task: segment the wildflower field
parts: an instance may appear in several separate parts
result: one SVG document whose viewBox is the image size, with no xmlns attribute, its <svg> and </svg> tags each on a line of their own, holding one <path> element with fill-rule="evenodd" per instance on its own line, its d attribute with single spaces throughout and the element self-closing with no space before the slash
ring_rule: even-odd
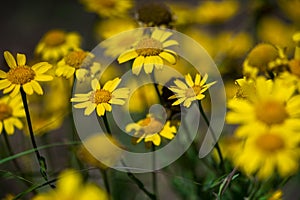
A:
<svg viewBox="0 0 300 200">
<path fill-rule="evenodd" d="M 27 1 L 15 0 L 0 6 L 0 198 L 4 200 L 21 199 L 28 200 L 163 200 L 168 199 L 203 200 L 300 200 L 300 0 L 202 0 L 169 0 L 161 1 L 131 0 L 67 0 Z"/>
</svg>

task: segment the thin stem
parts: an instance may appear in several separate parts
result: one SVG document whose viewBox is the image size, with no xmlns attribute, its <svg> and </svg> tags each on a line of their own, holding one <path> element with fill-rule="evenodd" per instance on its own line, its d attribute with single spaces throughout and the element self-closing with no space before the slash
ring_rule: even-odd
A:
<svg viewBox="0 0 300 200">
<path fill-rule="evenodd" d="M 216 143 L 214 147 L 216 148 L 220 161 L 220 165 L 225 172 L 225 170 L 224 162 L 221 150 L 219 145 L 215 136 L 215 134 L 211 126 L 210 127 L 210 123 L 204 111 L 200 100 L 199 103 L 200 112 L 204 119 L 208 127 L 208 128 L 212 134 L 213 138 Z"/>
<path fill-rule="evenodd" d="M 155 196 L 158 197 L 157 179 L 156 168 L 156 161 L 155 150 L 155 146 L 156 145 L 152 144 L 152 154 L 153 164 L 152 179 L 152 184 L 153 192 Z M 159 198 L 155 198 L 157 199 Z"/>
<path fill-rule="evenodd" d="M 103 179 L 104 185 L 106 189 L 107 194 L 110 194 L 111 193 L 110 188 L 109 182 L 107 174 L 107 170 L 100 168 L 100 171 Z"/>
<path fill-rule="evenodd" d="M 156 200 L 157 199 L 155 194 L 153 194 L 147 190 L 142 182 L 132 173 L 128 170 L 126 173 L 130 179 L 134 182 L 135 182 L 135 183 L 139 188 L 140 189 L 152 200 Z M 122 158 L 121 160 L 122 164 L 126 167 L 126 165 L 124 161 L 123 160 Z"/>
<path fill-rule="evenodd" d="M 31 121 L 29 109 L 27 101 L 27 97 L 25 92 L 23 89 L 23 87 L 21 87 L 20 90 L 24 107 L 25 112 L 26 116 L 27 122 L 28 127 L 31 140 L 31 142 L 35 151 L 36 157 L 38 161 L 40 168 L 40 172 L 45 181 L 48 181 L 48 175 L 46 171 L 46 165 L 45 158 L 41 156 L 37 148 L 37 144 L 36 143 L 34 134 Z M 50 183 L 49 184 L 49 185 L 51 188 L 55 188 L 55 186 Z"/>
</svg>

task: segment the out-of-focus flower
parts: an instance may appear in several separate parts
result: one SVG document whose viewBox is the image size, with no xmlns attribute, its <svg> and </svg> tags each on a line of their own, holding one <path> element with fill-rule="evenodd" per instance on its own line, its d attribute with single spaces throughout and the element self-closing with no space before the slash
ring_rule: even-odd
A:
<svg viewBox="0 0 300 200">
<path fill-rule="evenodd" d="M 138 26 L 137 22 L 133 20 L 134 19 L 127 17 L 123 17 L 125 18 L 111 18 L 104 20 L 99 21 L 96 25 L 95 28 L 95 34 L 96 38 L 100 41 L 104 39 L 107 39 L 120 33 L 126 31 L 138 28 Z"/>
<path fill-rule="evenodd" d="M 56 189 L 43 193 L 41 193 L 32 198 L 34 199 L 32 200 L 65 200 L 69 199 L 78 200 L 86 200 L 90 199 L 97 200 L 107 200 L 109 199 L 106 193 L 99 187 L 96 184 L 92 183 L 84 183 L 80 174 L 74 170 L 72 169 L 66 169 L 60 173 L 58 178 L 57 185 Z"/>
<path fill-rule="evenodd" d="M 243 74 L 248 77 L 253 78 L 254 78 L 259 75 L 269 75 L 268 73 L 275 69 L 287 64 L 287 60 L 286 56 L 281 48 L 278 47 L 268 43 L 261 43 L 257 45 L 249 52 L 249 53 L 243 63 Z"/>
<path fill-rule="evenodd" d="M 300 136 L 299 133 L 290 130 L 283 126 L 273 126 L 269 127 L 262 124 L 256 126 L 252 126 L 252 129 L 245 130 L 241 128 L 237 130 L 235 134 L 241 137 L 246 137 L 243 147 L 238 151 L 233 160 L 234 164 L 242 170 L 249 175 L 257 175 L 258 178 L 262 179 L 266 179 L 273 175 L 277 172 L 282 177 L 287 177 L 297 172 L 299 165 L 299 160 L 300 150 L 298 145 L 300 140 Z"/>
<path fill-rule="evenodd" d="M 158 29 L 156 29 L 152 32 L 151 37 L 145 37 L 140 40 L 133 48 L 121 54 L 118 58 L 118 63 L 123 63 L 128 61 L 134 59 L 132 67 L 132 73 L 138 75 L 144 65 L 144 71 L 148 74 L 152 72 L 154 67 L 158 69 L 164 68 L 163 67 L 164 60 L 168 61 L 171 64 L 175 64 L 177 59 L 176 54 L 173 50 L 166 49 L 171 46 L 178 45 L 178 42 L 174 40 L 168 40 L 173 34 L 170 32 Z"/>
<path fill-rule="evenodd" d="M 132 140 L 134 144 L 140 143 L 143 140 L 143 138 L 147 146 L 147 143 L 153 144 L 157 146 L 161 145 L 161 137 L 171 140 L 175 137 L 177 130 L 175 126 L 171 126 L 171 122 L 169 121 L 168 121 L 164 124 L 158 119 L 152 116 L 153 115 L 148 115 L 147 117 L 141 120 L 140 120 L 136 123 L 131 123 L 127 125 L 125 129 L 128 133 L 133 131 L 134 133 L 134 137 Z"/>
<path fill-rule="evenodd" d="M 289 19 L 291 19 L 295 24 L 299 25 L 300 23 L 300 16 L 299 9 L 298 9 L 300 6 L 300 1 L 298 0 L 291 0 L 287 1 L 283 0 L 277 0 L 279 7 Z"/>
<path fill-rule="evenodd" d="M 96 13 L 97 14 L 101 17 L 116 17 L 125 16 L 127 15 L 129 10 L 133 7 L 133 1 L 131 0 L 79 0 L 80 3 L 84 6 L 87 11 Z"/>
<path fill-rule="evenodd" d="M 26 55 L 18 53 L 17 56 L 17 61 L 9 51 L 5 51 L 4 56 L 7 63 L 10 68 L 7 73 L 1 70 L 0 71 L 0 78 L 4 80 L 0 80 L 0 90 L 4 89 L 3 92 L 4 94 L 8 93 L 12 96 L 14 96 L 20 92 L 20 88 L 22 87 L 27 95 L 32 95 L 34 92 L 40 95 L 43 95 L 43 90 L 38 82 L 39 81 L 50 81 L 54 78 L 50 75 L 44 74 L 53 66 L 46 62 L 40 62 L 35 64 L 31 67 L 26 64 Z"/>
<path fill-rule="evenodd" d="M 81 37 L 78 33 L 74 32 L 66 32 L 62 30 L 58 29 L 53 29 L 44 34 L 44 35 L 41 39 L 37 45 L 35 49 L 35 54 L 41 58 L 43 60 L 56 62 L 64 56 L 70 51 L 79 48 L 81 43 Z"/>
<path fill-rule="evenodd" d="M 250 133 L 257 124 L 264 124 L 269 126 L 274 125 L 285 125 L 287 129 L 294 129 L 295 127 L 299 127 L 300 121 L 299 115 L 300 113 L 300 95 L 293 95 L 295 91 L 295 85 L 285 85 L 283 80 L 277 79 L 276 78 L 274 82 L 266 80 L 264 77 L 259 77 L 256 79 L 255 86 L 256 90 L 249 99 L 243 99 L 239 98 L 228 101 L 228 107 L 230 110 L 227 114 L 226 119 L 228 124 L 240 124 L 244 125 L 244 129 Z"/>
<path fill-rule="evenodd" d="M 76 77 L 79 81 L 83 81 L 87 76 L 93 78 L 95 78 L 96 75 L 100 73 L 101 67 L 100 63 L 96 62 L 92 60 L 94 56 L 92 53 L 78 49 L 70 52 L 61 60 L 57 63 L 57 67 L 55 73 L 58 76 L 62 76 L 68 79 L 72 77 L 76 73 Z"/>
<path fill-rule="evenodd" d="M 242 77 L 244 78 L 238 79 L 235 82 L 235 83 L 238 87 L 238 88 L 235 95 L 234 94 L 234 98 L 238 98 L 251 100 L 253 101 L 252 97 L 253 98 L 255 98 L 256 90 L 256 84 L 254 80 L 252 79 L 247 79 L 246 77 Z M 270 79 L 269 82 L 271 81 Z"/>
<path fill-rule="evenodd" d="M 15 197 L 16 196 L 12 194 L 8 194 L 3 198 L 0 200 L 13 200 Z"/>
<path fill-rule="evenodd" d="M 116 89 L 119 84 L 122 80 L 119 78 L 115 78 L 115 79 L 108 81 L 104 84 L 104 85 L 102 89 L 99 82 L 96 78 L 91 81 L 91 86 L 93 90 L 85 94 L 75 94 L 75 97 L 71 99 L 71 102 L 81 102 L 79 103 L 74 105 L 75 108 L 85 108 L 84 115 L 90 115 L 96 108 L 97 114 L 102 117 L 105 113 L 105 111 L 111 112 L 112 109 L 111 104 L 122 105 L 126 104 L 124 99 L 128 98 L 129 90 L 128 88 L 120 88 Z"/>
<path fill-rule="evenodd" d="M 155 2 L 150 1 L 146 2 L 143 2 L 137 9 L 136 17 L 138 21 L 139 22 L 140 22 L 142 27 L 146 27 L 163 26 L 169 27 L 170 25 L 173 21 L 173 17 L 170 9 L 165 3 L 161 2 Z"/>
<path fill-rule="evenodd" d="M 190 74 L 185 75 L 185 81 L 178 79 L 175 80 L 174 83 L 177 86 L 173 86 L 169 87 L 170 90 L 175 93 L 175 94 L 169 97 L 169 99 L 179 99 L 172 104 L 173 105 L 178 105 L 182 103 L 185 107 L 189 108 L 192 102 L 197 100 L 201 100 L 205 98 L 204 92 L 210 87 L 214 84 L 216 83 L 216 81 L 206 84 L 207 78 L 208 80 L 208 76 L 206 73 L 202 78 L 200 74 L 196 74 L 194 82 Z"/>
<path fill-rule="evenodd" d="M 237 14 L 239 7 L 239 2 L 235 0 L 223 0 L 221 1 L 204 1 L 199 4 L 195 12 L 195 19 L 196 19 L 198 23 L 204 24 L 211 23 L 222 23 L 230 19 Z"/>
<path fill-rule="evenodd" d="M 116 57 L 120 55 L 122 53 L 128 50 L 142 38 L 143 34 L 143 30 L 139 29 L 136 29 L 132 31 L 124 32 L 121 34 L 117 35 L 117 36 L 104 41 L 100 43 L 100 45 L 106 48 L 105 53 L 107 55 L 112 57 Z"/>
<path fill-rule="evenodd" d="M 94 134 L 96 135 L 89 136 L 87 139 L 83 140 L 83 144 L 80 147 L 77 152 L 79 159 L 88 164 L 99 168 L 106 169 L 106 168 L 111 166 L 118 162 L 120 159 L 121 153 L 121 149 L 116 148 L 121 146 L 116 139 L 109 135 L 101 134 Z"/>
<path fill-rule="evenodd" d="M 257 34 L 259 38 L 262 42 L 267 42 L 276 45 L 280 46 L 282 48 L 287 48 L 287 54 L 290 55 L 293 49 L 293 45 L 292 36 L 295 31 L 295 27 L 291 25 L 286 23 L 282 20 L 278 18 L 274 17 L 265 17 L 259 21 L 257 29 Z"/>
<path fill-rule="evenodd" d="M 267 200 L 283 200 L 283 191 L 279 189 L 280 190 L 277 190 L 274 192 L 273 193 Z"/>
<path fill-rule="evenodd" d="M 25 117 L 25 112 L 24 112 L 22 100 L 20 95 L 13 97 L 12 98 L 6 95 L 1 98 L 0 99 L 0 134 L 2 133 L 3 129 L 5 130 L 7 134 L 12 135 L 15 131 L 15 127 L 19 129 L 23 129 L 23 124 L 21 120 L 19 119 Z"/>
<path fill-rule="evenodd" d="M 195 22 L 195 18 L 193 17 L 191 17 L 191 12 L 193 12 L 194 8 L 190 3 L 186 2 L 168 2 L 168 6 L 170 7 L 173 17 L 172 17 L 174 22 L 171 24 L 174 24 L 176 26 L 186 25 Z"/>
</svg>

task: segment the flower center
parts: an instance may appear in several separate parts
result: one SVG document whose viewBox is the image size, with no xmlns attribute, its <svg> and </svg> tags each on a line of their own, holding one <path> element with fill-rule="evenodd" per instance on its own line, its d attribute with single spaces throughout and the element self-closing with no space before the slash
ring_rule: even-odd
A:
<svg viewBox="0 0 300 200">
<path fill-rule="evenodd" d="M 74 69 L 79 69 L 80 67 L 87 55 L 87 53 L 83 51 L 75 51 L 68 53 L 64 59 L 66 64 L 70 66 L 76 68 Z"/>
<path fill-rule="evenodd" d="M 7 78 L 11 83 L 15 84 L 22 85 L 29 82 L 35 78 L 35 72 L 30 67 L 26 66 L 19 66 L 15 68 L 11 68 L 7 74 Z"/>
<path fill-rule="evenodd" d="M 107 103 L 111 100 L 112 96 L 111 92 L 107 91 L 108 90 L 99 89 L 97 90 L 90 95 L 90 98 L 91 102 L 98 104 L 96 105 L 103 103 Z"/>
<path fill-rule="evenodd" d="M 283 123 L 285 119 L 289 116 L 287 112 L 283 103 L 276 101 L 272 100 L 268 100 L 268 101 L 263 102 L 256 105 L 255 110 L 257 119 L 269 125 L 275 124 L 279 124 Z"/>
<path fill-rule="evenodd" d="M 300 60 L 298 60 L 294 59 L 290 61 L 289 64 L 289 68 L 292 74 L 293 74 L 300 78 Z"/>
<path fill-rule="evenodd" d="M 58 46 L 64 43 L 66 39 L 66 37 L 65 32 L 64 32 L 60 30 L 53 30 L 49 32 L 45 35 L 44 39 L 44 43 L 45 42 L 47 46 Z"/>
<path fill-rule="evenodd" d="M 284 148 L 285 144 L 283 139 L 277 135 L 273 133 L 266 133 L 257 138 L 255 142 L 257 147 L 265 152 L 269 153 L 273 153 L 279 150 Z"/>
<path fill-rule="evenodd" d="M 145 119 L 139 124 L 143 127 L 142 129 L 144 133 L 149 134 L 153 134 L 158 132 L 162 130 L 163 126 L 163 124 L 159 121 L 152 117 L 149 117 Z"/>
<path fill-rule="evenodd" d="M 4 103 L 0 103 L 0 121 L 4 120 L 12 116 L 12 113 L 13 111 L 11 107 Z"/>
<path fill-rule="evenodd" d="M 136 51 L 139 54 L 137 55 L 146 56 L 155 56 L 162 52 L 163 47 L 160 41 L 156 40 L 152 38 L 144 38 L 137 44 Z"/>
<path fill-rule="evenodd" d="M 188 88 L 186 91 L 186 97 L 189 97 L 187 98 L 192 97 L 193 97 L 197 96 L 200 92 L 201 90 L 201 86 L 197 85 L 195 85 L 191 88 Z"/>
</svg>

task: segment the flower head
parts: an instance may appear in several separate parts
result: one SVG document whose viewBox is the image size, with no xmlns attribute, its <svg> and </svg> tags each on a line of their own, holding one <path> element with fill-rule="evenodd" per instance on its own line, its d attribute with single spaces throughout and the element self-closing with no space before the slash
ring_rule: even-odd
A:
<svg viewBox="0 0 300 200">
<path fill-rule="evenodd" d="M 66 55 L 65 55 L 63 59 L 58 62 L 57 67 L 55 74 L 58 76 L 62 76 L 68 79 L 72 77 L 75 73 L 76 74 L 76 78 L 81 81 L 83 81 L 86 76 L 90 76 L 93 77 L 98 73 L 100 72 L 101 67 L 100 63 L 95 62 L 91 61 L 94 56 L 92 53 L 84 51 L 79 49 L 80 50 L 75 50 L 71 51 Z"/>
<path fill-rule="evenodd" d="M 129 132 L 134 131 L 134 136 L 133 143 L 135 144 L 139 143 L 144 139 L 145 143 L 152 143 L 158 147 L 161 143 L 161 137 L 165 138 L 170 140 L 173 139 L 177 131 L 176 127 L 175 126 L 171 126 L 170 121 L 167 121 L 164 125 L 160 120 L 156 118 L 151 115 L 149 115 L 144 119 L 140 120 L 136 123 L 131 123 L 126 126 L 126 132 Z"/>
<path fill-rule="evenodd" d="M 50 75 L 43 74 L 46 72 L 53 66 L 46 62 L 42 62 L 35 64 L 31 67 L 26 64 L 26 55 L 17 53 L 17 61 L 9 51 L 4 51 L 4 56 L 7 63 L 10 68 L 7 73 L 1 70 L 0 71 L 0 78 L 4 80 L 0 80 L 0 90 L 4 89 L 3 94 L 10 93 L 11 96 L 15 96 L 20 90 L 21 86 L 28 95 L 32 95 L 34 92 L 42 96 L 43 91 L 38 81 L 50 81 L 54 78 Z"/>
<path fill-rule="evenodd" d="M 148 74 L 152 72 L 154 67 L 160 70 L 163 66 L 163 60 L 165 60 L 171 64 L 175 64 L 177 60 L 175 52 L 167 48 L 174 45 L 178 45 L 178 42 L 174 40 L 168 40 L 168 38 L 172 36 L 172 33 L 170 32 L 158 29 L 156 29 L 152 32 L 151 37 L 145 37 L 138 41 L 134 48 L 128 50 L 121 54 L 118 58 L 118 63 L 123 63 L 128 61 L 134 59 L 132 67 L 132 73 L 138 75 L 144 65 L 144 71 Z"/>
<path fill-rule="evenodd" d="M 122 80 L 120 78 L 116 78 L 114 79 L 109 81 L 105 83 L 102 89 L 99 82 L 96 78 L 91 81 L 91 86 L 93 90 L 86 94 L 75 94 L 75 97 L 71 99 L 71 102 L 81 102 L 79 103 L 74 105 L 75 108 L 85 108 L 85 112 L 84 113 L 85 115 L 89 115 L 96 109 L 97 113 L 99 116 L 103 116 L 107 110 L 109 113 L 112 109 L 111 104 L 121 105 L 125 104 L 125 100 L 124 99 L 128 98 L 129 90 L 128 88 L 120 88 L 116 89 L 119 84 Z"/>
<path fill-rule="evenodd" d="M 25 113 L 23 107 L 22 100 L 20 95 L 13 97 L 12 98 L 7 95 L 1 98 L 0 99 L 0 135 L 2 132 L 4 127 L 5 132 L 10 135 L 14 133 L 15 130 L 14 127 L 21 129 L 23 128 L 23 124 L 21 120 L 19 119 L 25 117 Z"/>
<path fill-rule="evenodd" d="M 281 177 L 286 177 L 291 175 L 296 172 L 299 166 L 299 156 L 300 150 L 298 145 L 300 140 L 299 133 L 291 131 L 287 129 L 283 126 L 274 126 L 270 127 L 263 125 L 257 125 L 253 130 L 241 128 L 243 127 L 238 128 L 235 134 L 240 137 L 246 138 L 243 146 L 238 152 L 233 159 L 234 164 L 242 169 L 246 174 L 251 175 L 255 174 L 261 179 L 266 179 L 275 173 L 278 172 Z"/>
<path fill-rule="evenodd" d="M 58 29 L 53 29 L 46 33 L 39 42 L 36 47 L 35 52 L 38 56 L 40 56 L 43 60 L 52 61 L 56 61 L 60 59 L 64 56 L 71 50 L 78 48 L 79 48 L 81 42 L 81 38 L 79 34 L 72 32 L 68 33 L 62 30 Z"/>
<path fill-rule="evenodd" d="M 206 84 L 207 78 L 208 80 L 208 76 L 206 73 L 202 78 L 200 74 L 196 74 L 194 82 L 192 79 L 191 75 L 187 74 L 185 77 L 185 81 L 179 80 L 181 79 L 176 79 L 174 82 L 176 86 L 172 86 L 168 88 L 174 93 L 176 93 L 168 98 L 171 99 L 178 99 L 171 105 L 178 105 L 182 103 L 186 108 L 190 107 L 191 103 L 196 100 L 202 100 L 205 96 L 203 93 L 210 87 L 214 84 L 216 83 L 216 81 Z"/>
<path fill-rule="evenodd" d="M 106 193 L 94 183 L 84 183 L 82 178 L 80 174 L 74 170 L 72 169 L 66 169 L 60 173 L 58 179 L 57 183 L 57 187 L 55 190 L 51 190 L 47 192 L 39 194 L 34 197 L 33 196 L 33 200 L 58 200 L 65 199 L 63 200 L 69 199 L 86 200 L 84 199 L 103 200 L 107 200 L 109 199 Z"/>
<path fill-rule="evenodd" d="M 238 124 L 247 125 L 249 129 L 253 130 L 253 125 L 258 123 L 262 123 L 269 126 L 274 125 L 286 125 L 290 129 L 299 126 L 300 120 L 299 116 L 300 112 L 300 95 L 293 95 L 295 91 L 295 85 L 290 86 L 285 85 L 283 81 L 279 79 L 275 79 L 275 81 L 267 80 L 263 77 L 258 77 L 255 82 L 255 90 L 252 94 L 248 94 L 248 97 L 243 99 L 239 98 L 228 101 L 228 107 L 230 110 L 227 114 L 226 118 L 227 122 L 231 124 Z"/>
</svg>

